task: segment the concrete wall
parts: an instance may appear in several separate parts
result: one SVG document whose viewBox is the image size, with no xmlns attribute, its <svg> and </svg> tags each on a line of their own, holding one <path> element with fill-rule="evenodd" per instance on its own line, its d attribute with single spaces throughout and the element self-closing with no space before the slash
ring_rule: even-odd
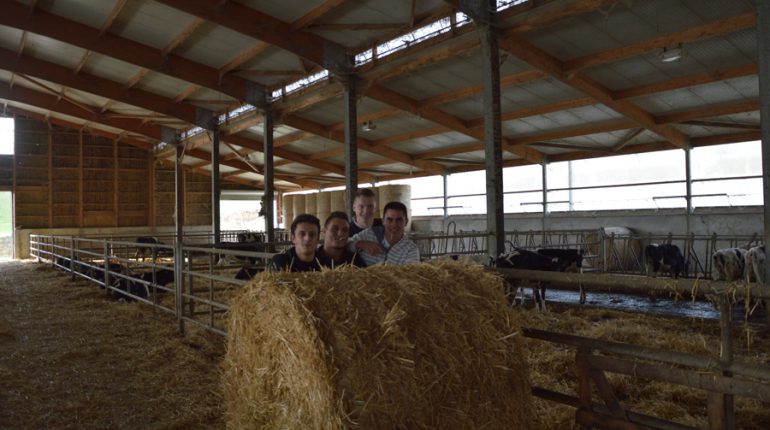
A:
<svg viewBox="0 0 770 430">
<path fill-rule="evenodd" d="M 638 233 L 660 235 L 671 233 L 684 235 L 687 231 L 686 215 L 680 208 L 669 210 L 645 210 L 577 212 L 569 213 L 561 212 L 549 214 L 545 220 L 545 230 L 592 230 L 604 227 L 627 227 Z M 739 207 L 735 208 L 699 208 L 691 216 L 691 232 L 697 235 L 710 235 L 715 233 L 721 236 L 763 235 L 763 207 Z M 486 221 L 484 215 L 449 216 L 446 221 L 441 217 L 415 217 L 412 228 L 413 232 L 445 232 L 447 222 L 455 221 L 457 231 L 486 231 Z M 507 214 L 505 218 L 505 231 L 516 231 L 542 230 L 544 222 L 541 214 Z"/>
<path fill-rule="evenodd" d="M 119 237 L 146 236 L 175 235 L 175 229 L 172 225 L 162 227 L 146 227 L 92 228 L 71 228 L 49 229 L 17 229 L 15 232 L 15 251 L 14 258 L 21 259 L 30 258 L 29 243 L 29 236 L 32 234 L 55 235 L 98 238 Z M 184 229 L 185 234 L 202 234 L 211 233 L 211 226 L 185 226 Z"/>
</svg>

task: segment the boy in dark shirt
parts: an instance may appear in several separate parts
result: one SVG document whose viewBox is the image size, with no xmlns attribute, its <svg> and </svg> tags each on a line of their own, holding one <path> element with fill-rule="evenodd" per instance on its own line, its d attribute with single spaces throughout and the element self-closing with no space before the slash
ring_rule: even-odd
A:
<svg viewBox="0 0 770 430">
<path fill-rule="evenodd" d="M 291 240 L 294 245 L 282 253 L 273 256 L 268 265 L 268 270 L 273 271 L 281 271 L 286 270 L 291 272 L 320 271 L 321 267 L 316 254 L 316 249 L 319 241 L 320 227 L 320 222 L 317 217 L 309 214 L 300 214 L 293 221 L 291 225 Z"/>
<path fill-rule="evenodd" d="M 364 267 L 365 263 L 359 255 L 348 250 L 347 246 L 350 224 L 347 216 L 344 212 L 334 211 L 326 220 L 324 226 L 324 237 L 323 246 L 319 248 L 316 255 L 321 264 L 326 267 L 333 268 L 345 264 L 351 264 L 358 267 Z"/>
</svg>

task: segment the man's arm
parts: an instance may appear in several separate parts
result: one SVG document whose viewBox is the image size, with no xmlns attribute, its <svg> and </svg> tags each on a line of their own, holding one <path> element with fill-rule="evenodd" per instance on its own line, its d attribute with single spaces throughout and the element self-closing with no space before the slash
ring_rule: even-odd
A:
<svg viewBox="0 0 770 430">
<path fill-rule="evenodd" d="M 377 242 L 375 233 L 370 229 L 366 229 L 355 235 L 349 240 L 348 249 L 352 252 L 364 251 L 372 255 L 376 255 L 384 252 L 383 247 Z"/>
</svg>

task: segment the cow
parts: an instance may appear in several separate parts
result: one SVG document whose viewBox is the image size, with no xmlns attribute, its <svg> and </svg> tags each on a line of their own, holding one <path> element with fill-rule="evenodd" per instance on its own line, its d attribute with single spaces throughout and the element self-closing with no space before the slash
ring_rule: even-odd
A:
<svg viewBox="0 0 770 430">
<path fill-rule="evenodd" d="M 256 274 L 262 271 L 261 269 L 243 266 L 236 275 L 234 279 L 245 280 L 250 280 L 254 278 Z"/>
<path fill-rule="evenodd" d="M 123 266 L 118 263 L 108 263 L 108 271 L 110 272 L 110 276 L 111 280 L 110 284 L 113 285 L 117 282 L 116 279 L 119 278 L 113 274 L 118 273 L 123 273 Z M 98 265 L 93 268 L 91 277 L 97 280 L 101 280 L 100 288 L 104 289 L 105 288 L 103 284 L 104 278 L 104 268 L 103 263 L 102 265 Z"/>
<path fill-rule="evenodd" d="M 151 296 L 151 290 L 158 292 L 166 292 L 162 289 L 153 289 L 149 284 L 153 284 L 153 275 L 155 278 L 155 285 L 164 286 L 174 281 L 174 270 L 162 269 L 154 272 L 154 276 L 152 271 L 132 275 L 128 278 L 114 277 L 111 284 L 114 288 L 137 297 L 145 299 Z M 130 302 L 135 299 L 128 295 L 122 294 L 118 292 L 114 292 L 113 297 L 126 302 Z"/>
<path fill-rule="evenodd" d="M 543 248 L 537 250 L 537 253 L 550 257 L 552 260 L 558 267 L 558 272 L 565 272 L 582 273 L 583 271 L 582 265 L 583 261 L 583 250 L 558 248 Z M 579 303 L 584 304 L 586 300 L 586 295 L 582 284 L 579 284 Z"/>
<path fill-rule="evenodd" d="M 742 248 L 726 248 L 715 251 L 712 257 L 713 266 L 712 271 L 712 277 L 714 280 L 733 281 L 744 279 L 747 275 L 746 269 L 747 265 L 746 263 L 748 251 Z"/>
<path fill-rule="evenodd" d="M 250 232 L 241 232 L 236 235 L 237 243 L 221 243 L 216 246 L 220 248 L 251 252 L 264 252 L 265 248 L 264 244 L 264 236 L 262 233 Z M 251 267 L 256 264 L 256 258 L 252 257 L 243 257 L 226 254 L 221 254 L 217 262 L 217 266 L 223 266 L 232 263 L 239 263 L 244 266 L 248 263 Z"/>
<path fill-rule="evenodd" d="M 675 245 L 671 244 L 651 244 L 646 246 L 644 251 L 646 272 L 648 276 L 656 277 L 659 272 L 664 268 L 668 268 L 671 277 L 675 279 L 680 276 L 686 276 L 688 269 L 688 264 L 679 248 Z"/>
<path fill-rule="evenodd" d="M 750 248 L 747 254 L 748 255 L 747 262 L 749 269 L 746 270 L 747 282 L 749 282 L 751 274 L 754 274 L 754 280 L 760 284 L 764 284 L 765 256 L 765 245 Z"/>
<path fill-rule="evenodd" d="M 513 251 L 500 255 L 495 261 L 495 266 L 499 268 L 508 268 L 545 271 L 559 271 L 559 263 L 557 259 L 535 252 L 514 247 Z M 545 293 L 546 287 L 544 283 L 538 282 L 533 288 L 533 299 L 538 309 L 545 309 Z M 516 295 L 520 289 L 523 297 L 523 287 L 515 288 L 506 283 L 506 295 L 511 299 L 512 303 L 516 303 Z"/>
<path fill-rule="evenodd" d="M 138 260 L 141 256 L 141 260 L 144 261 L 148 254 L 152 256 L 153 261 L 157 260 L 158 252 L 158 248 L 151 246 L 142 246 L 138 245 L 135 253 L 134 258 Z M 147 236 L 140 236 L 136 238 L 135 242 L 139 244 L 157 245 L 162 243 L 157 237 Z"/>
<path fill-rule="evenodd" d="M 536 251 L 538 254 L 546 256 L 552 259 L 552 260 L 557 266 L 557 270 L 560 272 L 581 272 L 582 270 L 583 255 L 582 251 L 573 249 L 547 248 L 543 248 Z"/>
</svg>

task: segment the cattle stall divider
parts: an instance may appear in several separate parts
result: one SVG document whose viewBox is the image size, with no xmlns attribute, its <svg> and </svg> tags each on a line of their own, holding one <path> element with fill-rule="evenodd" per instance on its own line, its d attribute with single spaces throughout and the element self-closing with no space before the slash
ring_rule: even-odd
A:
<svg viewBox="0 0 770 430">
<path fill-rule="evenodd" d="M 733 403 L 725 400 L 734 396 L 745 396 L 765 402 L 770 401 L 770 367 L 735 362 L 722 358 L 710 357 L 621 343 L 605 341 L 529 328 L 524 328 L 522 334 L 526 337 L 576 348 L 575 362 L 578 378 L 578 396 L 573 396 L 540 387 L 532 387 L 532 394 L 537 397 L 575 407 L 575 422 L 585 428 L 614 429 L 660 429 L 695 430 L 692 427 L 627 410 L 621 404 L 606 377 L 606 373 L 615 373 L 632 377 L 675 384 L 706 391 L 709 429 L 731 430 L 735 429 Z M 593 389 L 601 402 L 594 401 Z"/>
</svg>

